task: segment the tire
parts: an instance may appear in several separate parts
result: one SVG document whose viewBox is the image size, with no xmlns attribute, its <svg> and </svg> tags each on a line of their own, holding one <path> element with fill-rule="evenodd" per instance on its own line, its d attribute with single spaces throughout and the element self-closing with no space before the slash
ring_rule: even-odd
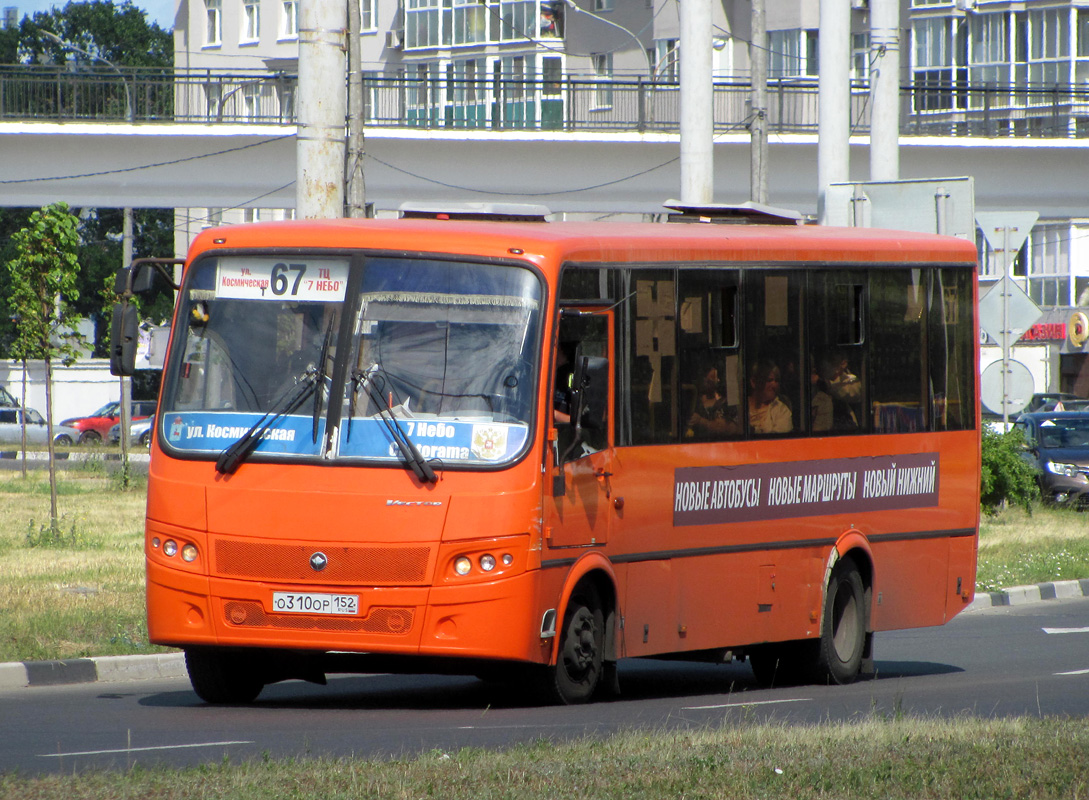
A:
<svg viewBox="0 0 1089 800">
<path fill-rule="evenodd" d="M 213 648 L 185 649 L 185 662 L 192 686 L 198 697 L 207 703 L 241 705 L 253 702 L 265 685 L 260 672 L 259 659 L 236 651 L 219 650 Z"/>
<path fill-rule="evenodd" d="M 843 684 L 853 682 L 859 676 L 866 640 L 868 623 L 865 590 L 861 576 L 853 560 L 849 557 L 844 557 L 833 567 L 826 594 L 822 628 L 814 677 L 820 682 Z"/>
<path fill-rule="evenodd" d="M 145 447 L 149 447 L 151 438 L 151 430 L 146 431 L 140 436 L 139 441 L 140 445 Z"/>
<path fill-rule="evenodd" d="M 97 431 L 89 430 L 80 434 L 78 441 L 80 445 L 98 445 L 102 443 L 102 437 Z"/>
<path fill-rule="evenodd" d="M 577 586 L 569 601 L 565 612 L 556 664 L 545 671 L 545 684 L 546 698 L 552 702 L 566 705 L 584 703 L 590 701 L 601 685 L 604 671 L 605 622 L 599 593 L 592 584 L 587 583 Z"/>
<path fill-rule="evenodd" d="M 67 434 L 58 434 L 54 440 L 54 444 L 64 447 L 70 447 L 73 443 L 71 437 Z"/>
</svg>

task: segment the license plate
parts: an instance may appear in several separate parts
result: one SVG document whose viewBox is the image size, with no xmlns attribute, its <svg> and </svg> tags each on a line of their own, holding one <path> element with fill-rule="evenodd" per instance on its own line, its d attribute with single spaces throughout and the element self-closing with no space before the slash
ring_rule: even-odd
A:
<svg viewBox="0 0 1089 800">
<path fill-rule="evenodd" d="M 289 613 L 335 615 L 358 615 L 359 601 L 358 595 L 350 595 L 315 593 L 274 592 L 273 597 L 273 612 L 278 613 Z"/>
</svg>

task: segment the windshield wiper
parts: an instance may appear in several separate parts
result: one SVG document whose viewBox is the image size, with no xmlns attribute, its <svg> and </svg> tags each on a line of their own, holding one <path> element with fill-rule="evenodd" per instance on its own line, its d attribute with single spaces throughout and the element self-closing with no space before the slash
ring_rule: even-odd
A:
<svg viewBox="0 0 1089 800">
<path fill-rule="evenodd" d="M 279 419 L 299 409 L 319 384 L 318 380 L 320 371 L 312 366 L 301 377 L 298 383 L 286 391 L 273 405 L 272 409 L 264 414 L 245 434 L 221 453 L 216 462 L 216 471 L 223 474 L 233 474 L 241 464 L 256 448 L 265 432 L 271 428 Z"/>
<path fill-rule="evenodd" d="M 359 388 L 363 388 L 378 410 L 378 415 L 385 425 L 391 437 L 400 451 L 406 463 L 421 482 L 436 482 L 437 478 L 434 471 L 405 432 L 400 423 L 390 410 L 385 407 L 381 394 L 371 379 L 379 370 L 379 365 L 375 364 L 365 371 L 353 370 L 352 377 L 352 397 L 350 410 L 349 423 L 353 414 L 355 396 Z"/>
<path fill-rule="evenodd" d="M 318 439 L 319 421 L 323 408 L 325 388 L 326 371 L 325 367 L 332 335 L 334 319 L 330 319 L 323 340 L 316 369 L 315 386 L 315 396 L 312 426 L 312 441 L 315 445 Z"/>
</svg>

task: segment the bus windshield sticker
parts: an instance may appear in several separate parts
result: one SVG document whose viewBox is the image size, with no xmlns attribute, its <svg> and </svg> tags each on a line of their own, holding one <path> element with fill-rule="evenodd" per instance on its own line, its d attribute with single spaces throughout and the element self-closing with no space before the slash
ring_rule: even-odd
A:
<svg viewBox="0 0 1089 800">
<path fill-rule="evenodd" d="M 163 415 L 163 436 L 174 448 L 185 451 L 208 453 L 219 453 L 246 434 L 253 425 L 262 415 L 258 413 L 214 412 L 168 412 Z M 280 417 L 276 424 L 263 432 L 255 452 L 288 455 L 313 455 L 318 447 L 314 442 L 312 414 Z M 318 442 L 323 441 L 324 419 L 319 426 Z"/>
<path fill-rule="evenodd" d="M 940 456 L 936 453 L 929 453 L 728 466 L 677 468 L 675 475 L 673 525 L 677 526 L 713 524 L 883 510 L 934 507 L 939 503 Z"/>
<path fill-rule="evenodd" d="M 438 459 L 449 464 L 495 464 L 511 458 L 520 452 L 527 440 L 528 428 L 525 424 L 502 423 L 460 420 L 398 419 L 402 427 L 425 459 Z M 375 418 L 353 418 L 349 436 L 347 425 L 342 426 L 338 452 L 340 457 L 358 457 L 380 460 L 398 460 L 399 453 L 386 428 Z"/>
<path fill-rule="evenodd" d="M 325 302 L 341 302 L 345 297 L 349 267 L 347 260 L 323 258 L 283 258 L 224 257 L 219 259 L 216 277 L 215 294 L 218 298 L 254 300 Z"/>
</svg>

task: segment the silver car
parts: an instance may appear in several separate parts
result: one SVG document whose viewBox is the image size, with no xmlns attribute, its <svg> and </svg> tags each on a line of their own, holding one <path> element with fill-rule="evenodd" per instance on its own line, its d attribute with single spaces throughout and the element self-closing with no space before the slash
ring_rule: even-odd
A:
<svg viewBox="0 0 1089 800">
<path fill-rule="evenodd" d="M 0 444 L 22 444 L 22 421 L 24 410 L 20 408 L 0 408 Z M 48 427 L 44 418 L 35 409 L 26 409 L 26 440 L 28 444 L 46 444 L 48 439 Z M 56 445 L 70 446 L 79 439 L 79 431 L 69 427 L 53 425 L 53 440 Z"/>
<path fill-rule="evenodd" d="M 131 444 L 136 442 L 145 447 L 150 446 L 151 430 L 155 418 L 152 416 L 131 423 L 129 440 Z M 112 444 L 118 444 L 120 440 L 120 422 L 111 427 L 108 433 L 107 441 Z"/>
</svg>

